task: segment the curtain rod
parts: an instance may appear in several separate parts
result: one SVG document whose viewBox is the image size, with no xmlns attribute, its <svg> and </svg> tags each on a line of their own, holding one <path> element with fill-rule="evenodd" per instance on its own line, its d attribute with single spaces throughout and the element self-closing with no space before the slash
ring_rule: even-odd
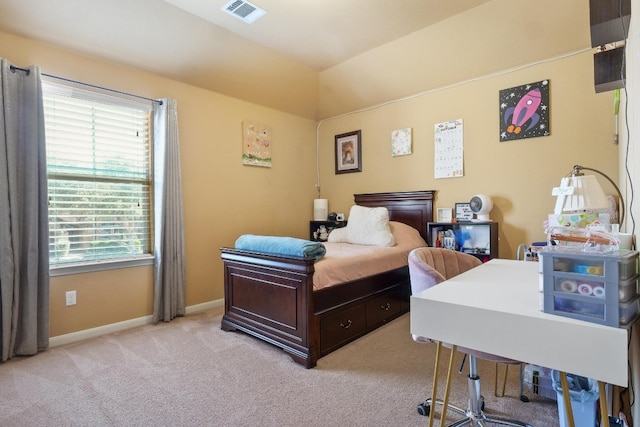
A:
<svg viewBox="0 0 640 427">
<path fill-rule="evenodd" d="M 77 81 L 65 78 L 44 73 L 41 74 L 47 77 L 65 81 L 68 82 L 82 85 L 112 92 L 120 94 L 134 97 L 147 100 L 153 102 L 163 105 L 163 101 L 129 93 L 116 90 L 95 85 L 87 83 Z M 29 69 L 18 67 L 10 64 L 10 70 L 13 71 L 17 70 L 25 72 L 28 75 L 30 71 Z"/>
</svg>

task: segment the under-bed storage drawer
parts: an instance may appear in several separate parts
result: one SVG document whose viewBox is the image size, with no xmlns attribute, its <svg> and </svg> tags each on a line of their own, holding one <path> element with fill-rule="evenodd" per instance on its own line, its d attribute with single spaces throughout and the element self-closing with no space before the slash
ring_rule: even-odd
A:
<svg viewBox="0 0 640 427">
<path fill-rule="evenodd" d="M 365 305 L 360 304 L 328 316 L 320 320 L 320 340 L 321 354 L 326 354 L 331 351 L 349 341 L 365 333 L 367 329 Z"/>
<path fill-rule="evenodd" d="M 369 329 L 374 328 L 387 321 L 398 316 L 402 310 L 402 302 L 401 293 L 399 289 L 393 291 L 367 302 L 366 307 L 366 324 Z"/>
</svg>

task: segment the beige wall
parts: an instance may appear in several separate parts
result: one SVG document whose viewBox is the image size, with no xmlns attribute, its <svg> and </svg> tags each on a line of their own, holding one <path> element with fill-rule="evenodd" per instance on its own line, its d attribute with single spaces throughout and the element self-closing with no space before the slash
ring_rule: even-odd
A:
<svg viewBox="0 0 640 427">
<path fill-rule="evenodd" d="M 612 144 L 614 125 L 612 91 L 595 95 L 590 43 L 588 2 L 559 2 L 552 0 L 537 1 L 534 9 L 524 9 L 524 3 L 510 0 L 493 0 L 469 11 L 358 56 L 320 74 L 319 111 L 324 119 L 319 130 L 321 194 L 330 201 L 330 209 L 347 213 L 352 202 L 352 193 L 365 192 L 430 189 L 437 190 L 436 207 L 454 207 L 455 202 L 465 202 L 478 193 L 490 194 L 495 204 L 491 217 L 500 223 L 500 257 L 515 258 L 518 244 L 546 239 L 542 223 L 553 210 L 555 202 L 550 190 L 577 164 L 599 169 L 617 181 L 620 147 Z M 499 90 L 545 79 L 550 79 L 551 136 L 511 142 L 499 142 Z M 465 177 L 434 180 L 434 123 L 462 118 L 464 122 L 464 157 Z M 334 135 L 358 129 L 363 133 L 363 173 L 334 175 Z M 392 158 L 390 154 L 390 135 L 393 129 L 413 128 L 414 142 L 413 155 Z M 605 191 L 616 191 L 602 179 Z"/>
<path fill-rule="evenodd" d="M 468 202 L 476 193 L 486 193 L 492 197 L 495 205 L 490 217 L 500 223 L 500 257 L 515 258 L 517 245 L 545 239 L 542 223 L 553 210 L 555 198 L 551 196 L 552 187 L 559 185 L 560 178 L 570 172 L 574 163 L 602 170 L 614 178 L 618 176 L 618 146 L 611 143 L 614 126 L 611 93 L 594 94 L 592 60 L 590 51 L 567 58 L 532 66 L 525 69 L 435 92 L 368 111 L 345 116 L 323 122 L 320 127 L 321 196 L 329 199 L 330 209 L 347 213 L 352 203 L 352 193 L 406 190 L 437 190 L 436 207 L 454 207 L 455 202 Z M 500 90 L 546 79 L 550 81 L 551 136 L 500 143 L 498 94 Z M 464 177 L 434 180 L 434 124 L 460 118 L 464 120 Z M 363 173 L 334 174 L 334 135 L 362 129 L 363 157 Z M 413 155 L 391 158 L 390 136 L 393 129 L 413 128 Z"/>
<path fill-rule="evenodd" d="M 43 73 L 59 76 L 153 98 L 169 97 L 177 100 L 178 108 L 184 200 L 187 281 L 186 302 L 188 306 L 223 298 L 223 276 L 219 247 L 232 245 L 237 237 L 242 233 L 283 234 L 304 237 L 308 234 L 308 219 L 312 216 L 315 176 L 311 170 L 315 160 L 315 122 L 163 78 L 132 68 L 79 55 L 45 44 L 0 32 L 0 56 L 7 58 L 18 66 L 39 65 Z M 152 271 L 150 266 L 95 273 L 53 277 L 51 281 L 51 337 L 152 314 Z M 271 125 L 273 133 L 273 166 L 269 168 L 242 166 L 241 124 L 244 119 Z M 64 291 L 77 289 L 77 306 L 64 307 Z"/>
<path fill-rule="evenodd" d="M 533 62 L 543 60 L 590 46 L 588 1 L 575 1 L 539 0 L 533 3 L 523 1 L 503 0 L 492 0 L 468 11 L 357 56 L 321 73 L 319 81 L 319 118 L 324 118 L 382 103 L 391 100 L 521 66 Z"/>
<path fill-rule="evenodd" d="M 513 64 L 525 65 L 521 50 L 534 51 L 536 60 L 550 59 L 538 50 L 540 43 L 548 44 L 560 54 L 572 53 L 588 44 L 588 24 L 574 25 L 588 17 L 588 3 L 543 1 L 553 26 L 545 26 L 539 35 L 509 20 L 522 15 L 509 0 L 496 0 L 452 19 L 454 27 L 439 26 L 436 33 L 428 29 L 362 55 L 319 75 L 322 118 L 433 89 L 424 95 L 361 113 L 316 122 L 163 78 L 144 71 L 66 51 L 46 44 L 0 32 L 0 55 L 20 66 L 39 64 L 43 72 L 153 98 L 168 97 L 178 100 L 184 193 L 187 282 L 187 306 L 223 299 L 222 272 L 218 247 L 231 245 L 243 233 L 274 234 L 306 237 L 316 190 L 316 134 L 318 130 L 321 195 L 330 200 L 330 210 L 348 213 L 354 193 L 430 189 L 438 190 L 436 207 L 450 207 L 480 192 L 490 194 L 496 205 L 491 216 L 500 223 L 500 256 L 513 259 L 518 244 L 544 238 L 541 224 L 554 205 L 551 190 L 576 162 L 617 176 L 619 148 L 610 143 L 613 126 L 611 93 L 594 94 L 590 51 L 512 71 L 496 65 L 500 56 L 513 55 Z M 151 314 L 152 299 L 152 270 L 145 267 L 52 278 L 51 288 L 51 336 L 56 336 Z M 551 136 L 504 143 L 498 142 L 498 90 L 545 79 L 551 82 Z M 433 180 L 433 124 L 459 118 L 464 119 L 465 177 Z M 271 125 L 274 137 L 272 169 L 242 166 L 241 162 L 241 121 L 247 119 Z M 359 129 L 363 132 L 363 173 L 334 174 L 334 135 Z M 390 154 L 390 131 L 411 126 L 414 133 L 413 155 L 392 158 Z M 512 28 L 508 47 L 517 46 L 514 51 L 495 48 L 504 36 L 497 22 Z M 77 306 L 64 307 L 64 291 L 77 289 Z M 398 53 L 417 58 L 400 66 L 416 70 L 398 74 Z M 446 40 L 455 42 L 453 50 L 434 55 Z M 471 75 L 478 77 L 490 73 L 500 74 L 459 85 Z M 471 70 L 470 57 L 478 68 L 470 74 L 458 72 Z M 525 23 L 538 23 L 540 18 L 530 17 Z M 462 30 L 466 39 L 456 39 Z"/>
</svg>

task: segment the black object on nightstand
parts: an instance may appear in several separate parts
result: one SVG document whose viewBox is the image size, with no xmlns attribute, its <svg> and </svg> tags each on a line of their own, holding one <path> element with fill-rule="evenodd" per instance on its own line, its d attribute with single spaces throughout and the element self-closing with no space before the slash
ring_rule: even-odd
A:
<svg viewBox="0 0 640 427">
<path fill-rule="evenodd" d="M 312 241 L 327 241 L 328 236 L 333 229 L 345 227 L 347 225 L 347 221 L 310 221 L 310 235 L 309 239 Z"/>
</svg>

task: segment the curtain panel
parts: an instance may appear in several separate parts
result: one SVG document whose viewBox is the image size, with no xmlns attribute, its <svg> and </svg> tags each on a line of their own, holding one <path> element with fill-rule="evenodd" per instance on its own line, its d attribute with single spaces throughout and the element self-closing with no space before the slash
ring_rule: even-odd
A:
<svg viewBox="0 0 640 427">
<path fill-rule="evenodd" d="M 161 320 L 166 322 L 185 314 L 185 260 L 181 174 L 178 129 L 177 104 L 175 100 L 163 99 L 161 104 L 154 106 L 154 253 L 155 258 L 154 269 L 154 306 L 152 320 L 155 324 Z"/>
<path fill-rule="evenodd" d="M 3 57 L 0 61 L 0 287 L 0 351 L 2 362 L 16 355 L 32 355 L 48 347 L 49 339 L 49 266 L 46 155 L 42 91 L 40 71 L 36 65 L 27 69 L 15 68 Z"/>
</svg>

